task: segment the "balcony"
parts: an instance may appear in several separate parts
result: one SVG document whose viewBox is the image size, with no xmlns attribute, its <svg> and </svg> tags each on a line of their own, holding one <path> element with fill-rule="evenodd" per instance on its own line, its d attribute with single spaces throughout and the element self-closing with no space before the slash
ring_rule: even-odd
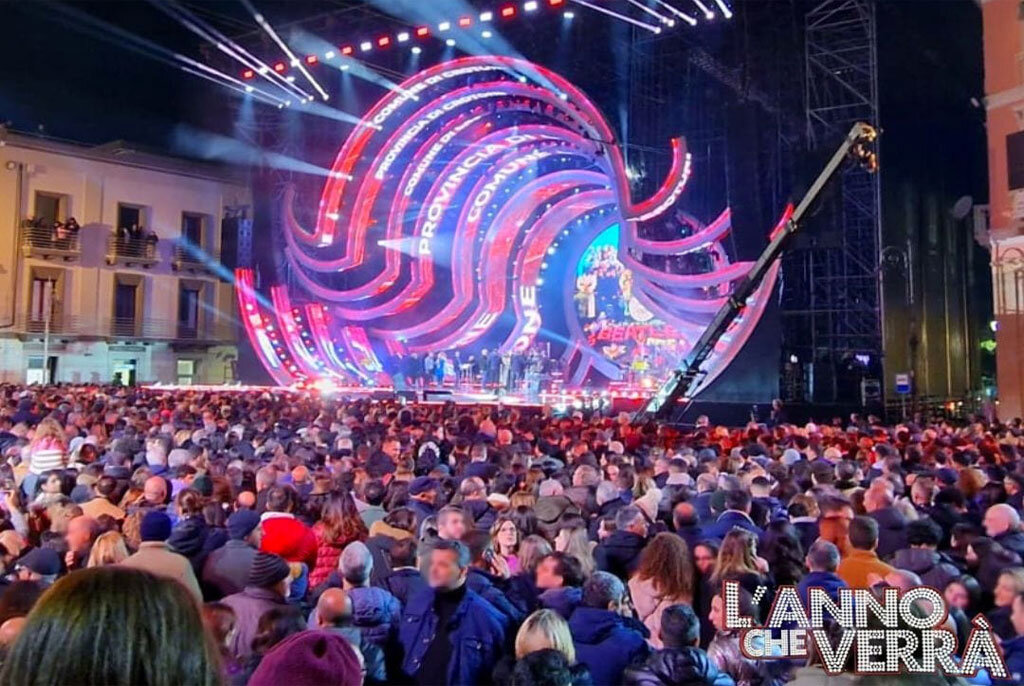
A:
<svg viewBox="0 0 1024 686">
<path fill-rule="evenodd" d="M 44 259 L 61 259 L 65 261 L 77 260 L 81 256 L 80 239 L 79 232 L 56 231 L 52 228 L 34 225 L 26 220 L 22 228 L 22 247 L 23 255 L 27 258 L 36 257 Z"/>
<path fill-rule="evenodd" d="M 192 345 L 221 345 L 234 343 L 236 339 L 235 331 L 230 323 L 222 322 L 209 326 L 196 327 L 174 320 L 107 317 L 103 318 L 55 313 L 49 322 L 49 333 L 52 339 L 83 340 L 103 340 L 111 342 L 137 342 L 142 343 L 157 342 Z M 12 329 L 23 338 L 37 338 L 46 334 L 47 324 L 42 318 L 21 317 Z"/>
<path fill-rule="evenodd" d="M 218 264 L 217 256 L 209 254 L 184 239 L 178 239 L 174 245 L 172 267 L 175 271 L 185 271 L 194 273 L 209 272 L 211 263 Z"/>
<path fill-rule="evenodd" d="M 113 231 L 107 238 L 107 253 L 106 260 L 109 265 L 122 264 L 129 266 L 140 266 L 146 269 L 159 262 L 157 251 L 157 239 L 153 236 L 146 236 L 138 238 L 125 236 Z"/>
</svg>

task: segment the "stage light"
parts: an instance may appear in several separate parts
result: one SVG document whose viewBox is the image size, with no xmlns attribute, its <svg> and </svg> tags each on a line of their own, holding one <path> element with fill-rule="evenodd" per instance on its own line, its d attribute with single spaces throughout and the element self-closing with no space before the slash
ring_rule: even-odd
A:
<svg viewBox="0 0 1024 686">
<path fill-rule="evenodd" d="M 564 4 L 565 0 L 549 0 L 549 4 L 550 6 L 555 7 L 560 6 Z"/>
<path fill-rule="evenodd" d="M 295 79 L 294 75 L 290 75 L 286 77 L 286 80 L 290 83 L 294 83 Z"/>
<path fill-rule="evenodd" d="M 245 85 L 245 90 L 247 93 L 251 93 L 254 91 L 254 87 L 252 86 L 247 85 L 246 87 Z"/>
<path fill-rule="evenodd" d="M 493 17 L 493 12 L 489 11 L 484 11 L 479 16 L 479 20 L 482 22 L 488 22 L 492 21 Z"/>
<path fill-rule="evenodd" d="M 538 4 L 537 0 L 527 0 L 523 6 L 524 11 L 528 12 L 532 12 L 538 10 Z"/>
<path fill-rule="evenodd" d="M 567 101 L 568 99 L 568 95 L 565 93 L 560 93 L 559 96 L 563 101 Z"/>
<path fill-rule="evenodd" d="M 282 62 L 277 62 L 273 67 L 273 68 L 276 72 L 281 73 L 285 71 L 286 67 L 286 65 Z"/>
<path fill-rule="evenodd" d="M 422 52 L 422 48 L 419 47 L 419 46 L 416 46 L 412 47 L 411 52 L 418 55 Z"/>
<path fill-rule="evenodd" d="M 733 17 L 733 13 L 724 0 L 716 0 L 716 3 L 719 7 L 722 12 L 723 16 L 727 19 L 731 19 Z"/>
<path fill-rule="evenodd" d="M 290 65 L 293 67 L 298 67 L 299 65 L 299 60 L 296 58 L 292 58 L 290 61 Z"/>
<path fill-rule="evenodd" d="M 527 81 L 527 77 L 522 75 L 521 74 L 518 78 L 519 82 L 522 83 L 526 83 Z"/>
<path fill-rule="evenodd" d="M 346 71 L 349 70 L 350 66 L 350 65 L 346 63 L 341 65 L 340 68 L 342 71 Z"/>
<path fill-rule="evenodd" d="M 344 55 L 349 55 L 353 54 L 354 50 L 353 46 L 349 45 L 345 45 L 347 46 L 342 47 L 341 52 Z"/>
<path fill-rule="evenodd" d="M 492 37 L 492 32 L 490 31 L 484 30 L 481 35 L 485 39 L 487 39 Z"/>
<path fill-rule="evenodd" d="M 360 47 L 361 51 L 366 52 L 370 51 L 372 48 L 372 43 L 368 41 L 367 41 L 360 43 Z"/>
<path fill-rule="evenodd" d="M 415 31 L 416 36 L 421 38 L 429 35 L 429 28 L 424 26 L 422 27 L 418 27 Z"/>
<path fill-rule="evenodd" d="M 317 56 L 315 55 L 308 55 L 305 59 L 306 63 L 310 65 L 314 65 L 319 61 Z"/>
<path fill-rule="evenodd" d="M 575 16 L 574 12 L 568 10 L 563 13 L 563 17 L 570 20 L 574 18 Z"/>
<path fill-rule="evenodd" d="M 458 23 L 459 26 L 464 28 L 472 25 L 472 18 L 467 16 L 459 18 Z"/>
<path fill-rule="evenodd" d="M 454 39 L 450 38 L 448 38 L 445 42 L 448 47 L 454 47 L 456 43 Z"/>
<path fill-rule="evenodd" d="M 378 39 L 377 44 L 381 47 L 385 47 L 389 45 L 391 41 L 390 37 L 386 36 L 383 36 Z"/>
<path fill-rule="evenodd" d="M 608 9 L 600 5 L 584 0 L 572 0 L 577 4 L 601 13 L 621 20 L 657 34 L 661 33 L 661 27 L 651 25 L 628 16 Z"/>
<path fill-rule="evenodd" d="M 438 31 L 443 32 L 448 31 L 451 27 L 451 22 L 445 21 L 438 24 Z"/>
<path fill-rule="evenodd" d="M 243 78 L 248 79 L 252 79 L 255 75 L 254 71 L 250 69 L 243 72 Z"/>
<path fill-rule="evenodd" d="M 695 5 L 701 10 L 704 15 L 706 19 L 710 20 L 714 18 L 715 14 L 702 0 L 693 0 Z"/>
<path fill-rule="evenodd" d="M 327 51 L 325 54 L 325 59 L 333 59 L 336 55 L 336 54 L 332 49 L 331 51 Z"/>
<path fill-rule="evenodd" d="M 268 73 L 269 71 L 268 67 L 264 65 L 259 68 L 258 71 L 259 74 L 264 75 Z"/>
<path fill-rule="evenodd" d="M 407 32 L 399 32 L 396 37 L 398 42 L 402 43 L 403 42 L 407 42 L 410 38 L 410 34 Z"/>
<path fill-rule="evenodd" d="M 503 7 L 500 11 L 500 13 L 503 18 L 510 18 L 515 16 L 516 12 L 516 8 L 510 5 Z"/>
</svg>

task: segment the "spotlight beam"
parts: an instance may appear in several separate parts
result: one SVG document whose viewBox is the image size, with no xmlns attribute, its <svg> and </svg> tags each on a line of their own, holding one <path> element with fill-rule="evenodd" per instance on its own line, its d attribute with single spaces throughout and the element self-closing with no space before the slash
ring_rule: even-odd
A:
<svg viewBox="0 0 1024 686">
<path fill-rule="evenodd" d="M 260 26 L 282 50 L 287 56 L 292 66 L 297 68 L 318 92 L 324 100 L 329 100 L 329 95 L 306 68 L 302 60 L 297 57 L 266 20 L 248 0 L 242 0 L 243 5 L 249 10 L 255 20 Z"/>
<path fill-rule="evenodd" d="M 728 19 L 732 18 L 733 14 L 732 10 L 727 5 L 724 0 L 716 0 L 716 3 L 719 7 L 725 18 Z"/>
<path fill-rule="evenodd" d="M 312 96 L 302 88 L 290 82 L 252 54 L 201 19 L 173 1 L 150 0 L 151 3 L 166 14 L 180 23 L 197 35 L 214 44 L 219 50 L 260 75 L 270 83 L 288 92 L 292 98 L 296 94 L 307 101 Z"/>
<path fill-rule="evenodd" d="M 694 4 L 702 11 L 707 19 L 713 19 L 715 15 L 713 11 L 701 0 L 693 0 Z"/>
<path fill-rule="evenodd" d="M 626 0 L 631 4 L 637 7 L 649 15 L 654 17 L 667 26 L 672 27 L 675 25 L 675 21 L 670 18 L 663 15 L 648 7 L 639 0 Z"/>
<path fill-rule="evenodd" d="M 285 101 L 261 89 L 251 86 L 242 87 L 226 82 L 220 80 L 199 70 L 184 65 L 180 65 L 180 69 L 185 72 L 196 76 L 246 95 L 252 95 L 258 99 L 262 99 L 265 103 L 281 106 Z"/>
<path fill-rule="evenodd" d="M 694 26 L 697 24 L 697 19 L 691 15 L 683 12 L 664 0 L 655 0 L 656 3 L 664 7 L 677 17 L 688 23 L 689 25 Z M 713 18 L 715 14 L 705 9 L 705 17 L 709 19 Z M 700 7 L 704 8 L 704 5 L 700 4 L 700 0 L 694 0 Z"/>
<path fill-rule="evenodd" d="M 596 11 L 621 20 L 657 34 L 661 33 L 661 27 L 651 25 L 628 16 L 608 9 L 599 5 L 583 0 L 569 0 L 578 5 L 589 8 Z"/>
</svg>

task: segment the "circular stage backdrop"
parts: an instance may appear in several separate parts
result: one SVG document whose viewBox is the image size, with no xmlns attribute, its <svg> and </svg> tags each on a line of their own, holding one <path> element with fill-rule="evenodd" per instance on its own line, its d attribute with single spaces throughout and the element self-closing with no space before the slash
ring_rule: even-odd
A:
<svg viewBox="0 0 1024 686">
<path fill-rule="evenodd" d="M 301 293 L 277 285 L 259 294 L 250 270 L 237 271 L 238 298 L 247 333 L 263 364 L 278 383 L 387 384 L 416 358 L 446 359 L 449 372 L 484 353 L 548 360 L 567 388 L 613 381 L 656 383 L 678 364 L 751 264 L 730 261 L 719 241 L 731 230 L 728 209 L 706 226 L 676 206 L 692 171 L 684 139 L 671 140 L 672 169 L 654 196 L 635 203 L 630 194 L 619 144 L 604 117 L 580 90 L 550 70 L 522 60 L 494 56 L 456 59 L 420 72 L 383 97 L 344 141 L 319 200 L 316 227 L 304 228 L 294 219 L 293 204 L 314 202 L 286 191 L 282 230 L 287 240 L 287 258 Z M 705 387 L 729 364 L 757 324 L 778 275 L 776 265 L 706 364 Z"/>
</svg>

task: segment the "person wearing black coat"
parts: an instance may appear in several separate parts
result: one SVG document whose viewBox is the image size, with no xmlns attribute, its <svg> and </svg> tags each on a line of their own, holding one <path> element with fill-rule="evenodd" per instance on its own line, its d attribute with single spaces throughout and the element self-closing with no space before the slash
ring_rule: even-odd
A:
<svg viewBox="0 0 1024 686">
<path fill-rule="evenodd" d="M 646 543 L 647 521 L 642 511 L 637 506 L 625 506 L 616 513 L 616 530 L 594 549 L 594 557 L 597 569 L 611 573 L 626 581 L 632 576 L 639 564 L 640 555 Z"/>
<path fill-rule="evenodd" d="M 692 608 L 687 605 L 678 604 L 667 607 L 662 614 L 660 636 L 664 648 L 651 653 L 643 660 L 628 667 L 623 676 L 623 682 L 628 686 L 733 686 L 734 682 L 731 676 L 719 670 L 704 651 L 697 647 L 700 635 L 700 623 Z"/>
</svg>

